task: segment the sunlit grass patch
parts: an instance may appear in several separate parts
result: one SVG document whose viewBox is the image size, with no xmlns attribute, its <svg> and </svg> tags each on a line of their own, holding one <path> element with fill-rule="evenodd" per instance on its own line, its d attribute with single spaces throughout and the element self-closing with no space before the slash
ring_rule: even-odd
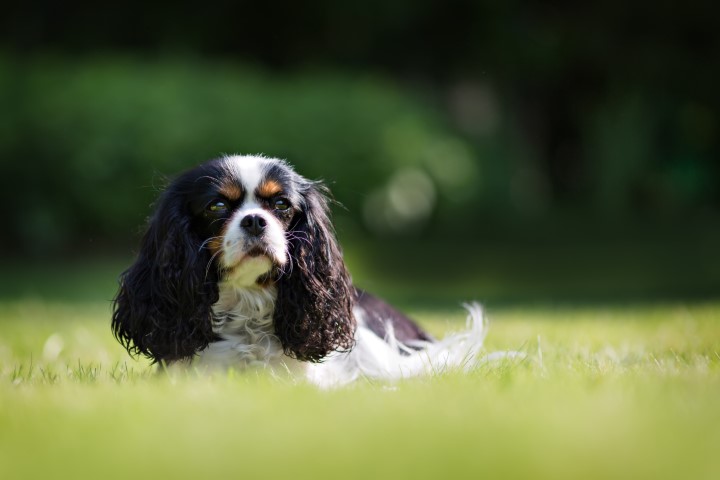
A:
<svg viewBox="0 0 720 480">
<path fill-rule="evenodd" d="M 446 372 L 435 377 L 406 380 L 393 385 L 362 381 L 340 390 L 322 391 L 305 384 L 254 373 L 161 375 L 145 362 L 131 359 L 110 335 L 108 303 L 73 303 L 22 300 L 0 303 L 0 478 L 204 478 L 210 476 L 264 478 L 561 478 L 717 478 L 720 462 L 716 454 L 720 441 L 720 304 L 607 307 L 557 307 L 489 308 L 490 325 L 485 352 L 518 350 L 526 356 L 483 363 L 471 372 Z M 439 311 L 415 311 L 415 315 L 436 337 L 463 327 L 465 314 L 460 307 Z"/>
</svg>

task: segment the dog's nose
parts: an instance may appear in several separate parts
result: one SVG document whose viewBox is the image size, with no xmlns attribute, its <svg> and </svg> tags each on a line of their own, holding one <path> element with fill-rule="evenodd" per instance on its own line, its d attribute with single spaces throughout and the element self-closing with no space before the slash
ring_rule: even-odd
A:
<svg viewBox="0 0 720 480">
<path fill-rule="evenodd" d="M 267 224 L 267 222 L 261 215 L 251 214 L 246 216 L 241 220 L 240 225 L 249 235 L 254 236 L 258 236 L 262 234 Z"/>
</svg>

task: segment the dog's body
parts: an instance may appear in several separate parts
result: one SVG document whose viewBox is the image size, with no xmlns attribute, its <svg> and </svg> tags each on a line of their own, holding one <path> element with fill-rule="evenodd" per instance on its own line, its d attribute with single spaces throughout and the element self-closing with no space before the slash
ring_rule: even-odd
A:
<svg viewBox="0 0 720 480">
<path fill-rule="evenodd" d="M 323 387 L 343 384 L 361 377 L 395 379 L 462 365 L 476 356 L 484 335 L 480 307 L 469 306 L 471 325 L 469 331 L 436 342 L 414 322 L 378 298 L 356 289 L 352 284 L 332 229 L 324 186 L 301 177 L 284 161 L 256 156 L 232 156 L 215 159 L 183 174 L 162 194 L 145 235 L 137 261 L 123 275 L 113 314 L 113 333 L 130 353 L 145 355 L 156 362 L 188 362 L 242 369 L 251 367 L 294 372 Z"/>
</svg>

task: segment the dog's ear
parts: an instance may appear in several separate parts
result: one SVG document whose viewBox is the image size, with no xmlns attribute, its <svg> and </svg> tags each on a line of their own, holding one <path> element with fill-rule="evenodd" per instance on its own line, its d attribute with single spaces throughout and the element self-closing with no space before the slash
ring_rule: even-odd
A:
<svg viewBox="0 0 720 480">
<path fill-rule="evenodd" d="M 318 362 L 332 351 L 351 349 L 354 341 L 355 321 L 352 311 L 355 295 L 329 216 L 327 189 L 317 182 L 302 181 L 301 189 L 302 203 L 288 231 L 288 250 L 290 263 L 277 281 L 278 292 L 274 315 L 275 330 L 287 355 L 305 361 Z"/>
<path fill-rule="evenodd" d="M 121 275 L 119 291 L 114 301 L 112 329 L 115 336 L 131 355 L 142 354 L 156 362 L 162 361 L 169 362 L 190 358 L 206 347 L 213 338 L 211 319 L 211 306 L 218 300 L 217 271 L 209 265 L 211 261 L 209 252 L 203 248 L 200 239 L 191 231 L 191 216 L 179 193 L 171 188 L 162 195 L 142 241 L 141 248 L 136 262 Z"/>
</svg>

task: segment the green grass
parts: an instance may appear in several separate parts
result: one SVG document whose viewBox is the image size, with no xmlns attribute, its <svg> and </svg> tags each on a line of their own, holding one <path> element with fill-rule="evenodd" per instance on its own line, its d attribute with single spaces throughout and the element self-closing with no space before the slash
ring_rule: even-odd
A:
<svg viewBox="0 0 720 480">
<path fill-rule="evenodd" d="M 518 349 L 527 352 L 527 359 L 484 365 L 469 374 L 452 373 L 388 385 L 363 382 L 335 391 L 320 391 L 310 386 L 256 375 L 230 374 L 208 378 L 191 373 L 171 378 L 154 373 L 145 361 L 131 360 L 110 335 L 108 302 L 45 300 L 29 297 L 0 301 L 0 478 L 359 478 L 635 478 L 720 478 L 720 303 L 656 304 L 615 307 L 491 307 L 487 350 Z M 459 309 L 411 312 L 436 335 L 462 327 L 463 312 Z"/>
</svg>

